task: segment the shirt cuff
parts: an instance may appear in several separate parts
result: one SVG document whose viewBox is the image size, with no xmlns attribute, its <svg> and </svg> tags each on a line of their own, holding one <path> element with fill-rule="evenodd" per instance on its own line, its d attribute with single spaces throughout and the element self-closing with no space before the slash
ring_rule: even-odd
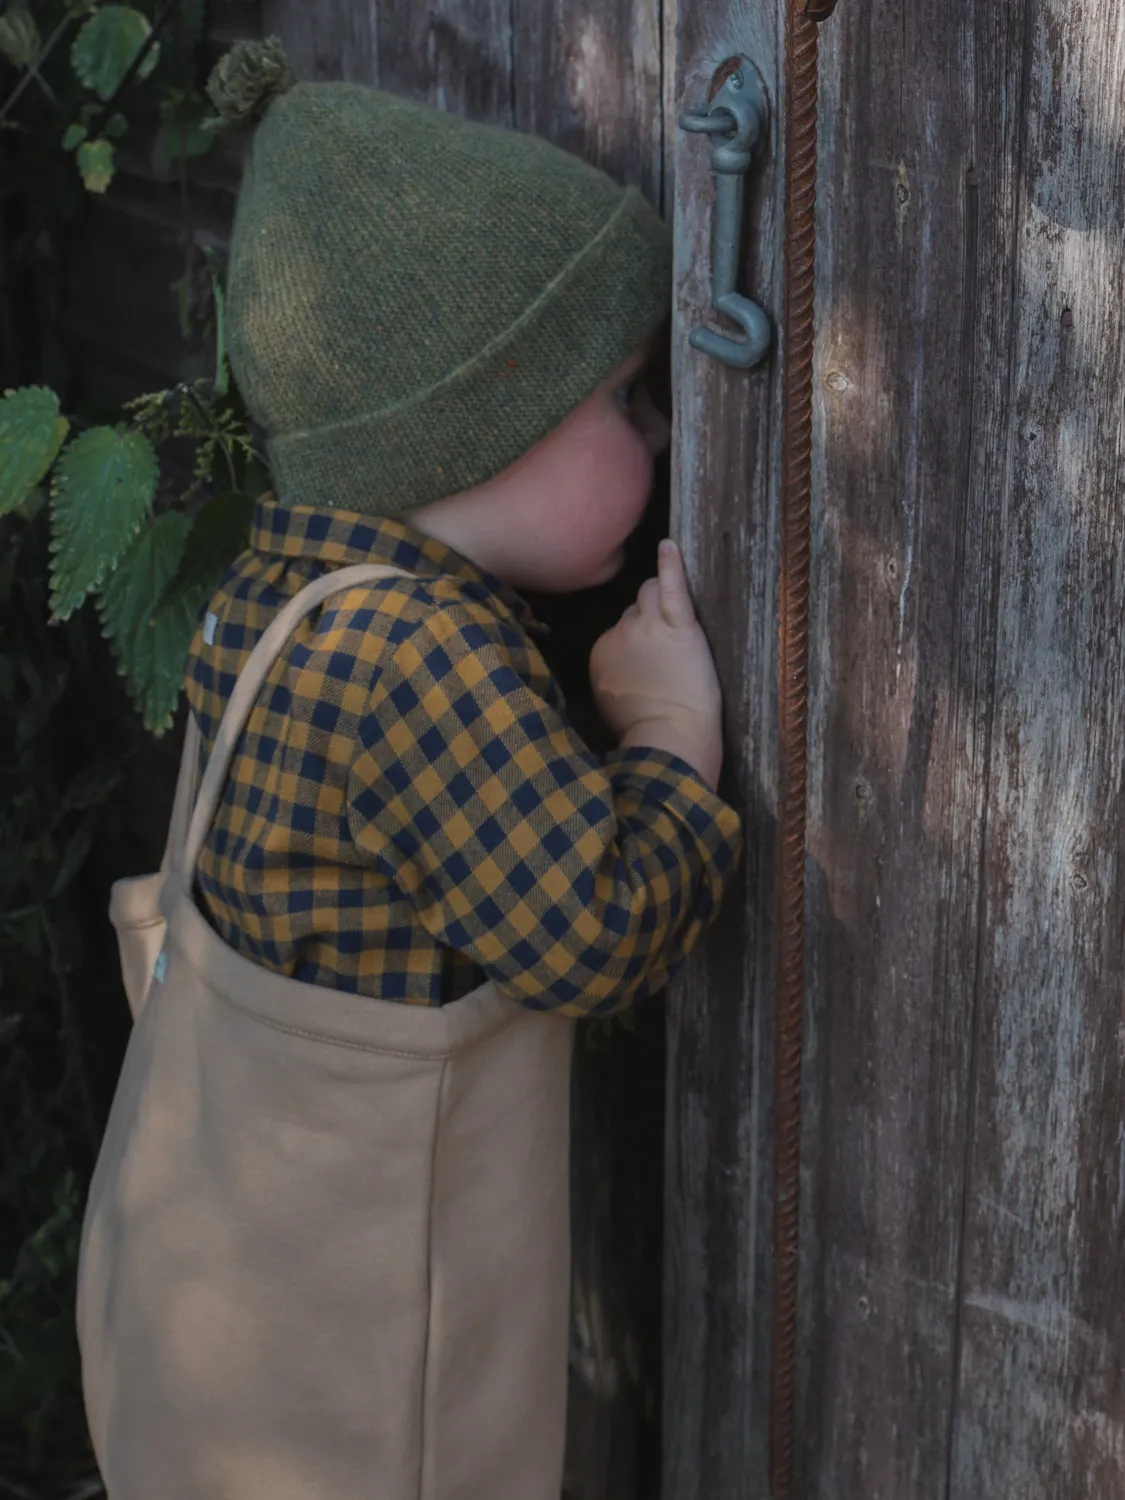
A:
<svg viewBox="0 0 1125 1500">
<path fill-rule="evenodd" d="M 673 753 L 653 747 L 634 746 L 611 751 L 603 757 L 603 764 L 616 794 L 627 791 L 643 804 L 664 809 L 689 829 L 695 841 L 702 849 L 713 872 L 724 881 L 733 872 L 742 854 L 743 833 L 740 815 L 707 785 L 687 762 Z"/>
</svg>

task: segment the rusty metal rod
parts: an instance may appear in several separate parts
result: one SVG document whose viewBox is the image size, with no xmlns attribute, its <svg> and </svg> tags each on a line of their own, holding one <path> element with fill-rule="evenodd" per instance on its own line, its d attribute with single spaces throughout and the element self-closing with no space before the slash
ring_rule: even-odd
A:
<svg viewBox="0 0 1125 1500">
<path fill-rule="evenodd" d="M 779 655 L 779 847 L 774 1062 L 774 1104 L 773 1257 L 770 1418 L 770 1500 L 793 1500 L 798 1280 L 802 1032 L 803 1026 L 809 595 L 811 544 L 811 457 L 817 140 L 818 22 L 831 13 L 832 0 L 786 0 L 785 217 L 783 333 L 781 527 Z"/>
</svg>

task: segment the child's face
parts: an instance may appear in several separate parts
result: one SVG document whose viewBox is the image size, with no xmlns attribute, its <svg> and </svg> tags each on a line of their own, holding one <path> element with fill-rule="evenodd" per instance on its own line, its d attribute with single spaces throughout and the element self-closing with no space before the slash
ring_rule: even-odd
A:
<svg viewBox="0 0 1125 1500">
<path fill-rule="evenodd" d="M 404 513 L 403 520 L 442 541 L 514 587 L 549 593 L 566 593 L 605 582 L 618 572 L 624 560 L 623 544 L 643 515 L 651 487 L 654 456 L 668 444 L 668 428 L 638 378 L 652 350 L 646 343 L 552 432 L 501 474 L 479 487 Z"/>
</svg>

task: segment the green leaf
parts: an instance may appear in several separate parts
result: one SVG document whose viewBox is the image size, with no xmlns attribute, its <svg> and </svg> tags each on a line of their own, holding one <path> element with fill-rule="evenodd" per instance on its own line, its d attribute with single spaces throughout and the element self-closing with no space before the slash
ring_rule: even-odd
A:
<svg viewBox="0 0 1125 1500">
<path fill-rule="evenodd" d="M 114 95 L 151 31 L 149 20 L 139 11 L 125 5 L 103 5 L 79 30 L 71 51 L 72 66 L 78 79 L 106 102 Z M 147 53 L 137 75 L 142 78 L 151 74 L 158 60 L 159 48 L 155 43 Z"/>
<path fill-rule="evenodd" d="M 59 414 L 58 399 L 54 392 L 43 387 L 24 387 L 6 393 L 0 401 L 0 516 L 21 505 L 55 459 L 68 430 L 69 423 Z"/>
<path fill-rule="evenodd" d="M 126 134 L 129 128 L 129 122 L 121 112 L 116 112 L 109 117 L 104 128 L 106 135 L 114 139 L 120 139 Z"/>
<path fill-rule="evenodd" d="M 69 125 L 62 139 L 62 148 L 67 151 L 72 151 L 86 139 L 88 132 L 85 125 L 76 122 Z"/>
<path fill-rule="evenodd" d="M 235 557 L 247 547 L 250 527 L 256 502 L 254 497 L 238 491 L 228 491 L 217 494 L 202 507 L 193 520 L 180 564 L 165 593 L 161 608 L 177 607 L 177 596 L 202 593 L 208 597 Z"/>
<path fill-rule="evenodd" d="M 51 514 L 53 538 L 51 601 L 53 613 L 59 619 L 67 618 L 92 589 L 96 589 L 118 562 L 150 512 L 158 481 L 158 465 L 152 445 L 141 432 L 117 431 L 105 426 L 89 429 L 68 446 L 57 463 Z"/>
<path fill-rule="evenodd" d="M 39 57 L 42 45 L 37 27 L 26 5 L 17 0 L 17 3 L 11 4 L 0 17 L 0 54 L 18 67 L 27 67 L 35 63 Z"/>
<path fill-rule="evenodd" d="M 187 656 L 199 611 L 207 597 L 204 591 L 178 596 L 173 608 L 155 609 L 181 562 L 191 522 L 182 512 L 169 511 L 159 516 L 141 531 L 102 591 L 99 605 L 104 629 L 146 728 L 159 735 L 170 726 L 178 698 Z"/>
<path fill-rule="evenodd" d="M 95 193 L 102 193 L 106 190 L 114 175 L 114 146 L 107 140 L 100 138 L 93 141 L 86 142 L 79 146 L 76 155 L 78 167 L 84 184 L 88 191 Z"/>
</svg>

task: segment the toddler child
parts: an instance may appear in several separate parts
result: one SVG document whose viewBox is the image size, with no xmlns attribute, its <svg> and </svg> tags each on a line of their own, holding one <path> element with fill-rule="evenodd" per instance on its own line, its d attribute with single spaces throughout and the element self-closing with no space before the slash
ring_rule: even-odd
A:
<svg viewBox="0 0 1125 1500">
<path fill-rule="evenodd" d="M 643 197 L 548 144 L 349 83 L 297 84 L 276 42 L 235 47 L 209 85 L 220 113 L 256 126 L 232 232 L 227 308 L 230 361 L 251 412 L 266 432 L 276 494 L 259 503 L 250 540 L 208 605 L 188 661 L 189 734 L 163 874 L 114 893 L 121 945 L 138 1015 L 91 1190 L 83 1236 L 78 1317 L 91 1436 L 112 1500 L 558 1500 L 562 1471 L 568 1296 L 568 1079 L 573 1017 L 612 1013 L 661 989 L 715 913 L 740 858 L 740 819 L 715 793 L 721 758 L 719 685 L 673 543 L 661 543 L 657 573 L 591 653 L 591 687 L 618 748 L 599 758 L 578 737 L 534 638 L 542 631 L 519 591 L 568 592 L 609 580 L 645 507 L 665 427 L 637 382 L 670 300 L 669 235 Z"/>
</svg>

